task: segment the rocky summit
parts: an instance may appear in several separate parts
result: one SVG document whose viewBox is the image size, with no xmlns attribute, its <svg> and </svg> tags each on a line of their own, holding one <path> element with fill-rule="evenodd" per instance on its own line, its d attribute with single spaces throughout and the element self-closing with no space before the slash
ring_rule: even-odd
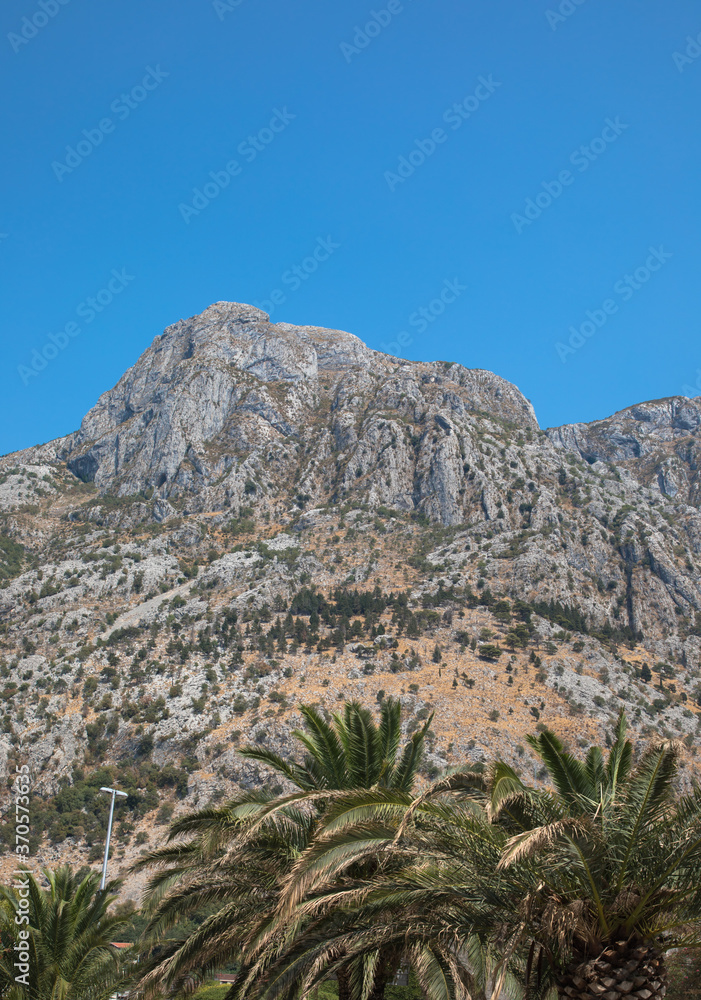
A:
<svg viewBox="0 0 701 1000">
<path fill-rule="evenodd" d="M 515 386 L 489 372 L 449 362 L 413 363 L 373 351 L 348 332 L 276 323 L 252 306 L 221 302 L 166 329 L 68 436 L 0 459 L 0 771 L 5 782 L 26 762 L 33 775 L 33 855 L 36 865 L 59 855 L 94 861 L 102 849 L 105 805 L 98 786 L 117 782 L 130 793 L 118 816 L 117 859 L 123 866 L 160 837 L 171 814 L 269 781 L 264 768 L 242 761 L 236 746 L 255 740 L 287 753 L 299 703 L 314 703 L 331 712 L 346 697 L 374 705 L 391 694 L 401 698 L 408 731 L 435 711 L 425 778 L 467 757 L 484 767 L 496 751 L 522 769 L 535 766 L 523 737 L 543 722 L 586 748 L 623 708 L 636 728 L 685 740 L 689 775 L 694 769 L 701 696 L 701 398 L 676 397 L 636 404 L 602 421 L 540 430 L 532 405 Z M 7 815 L 2 828 L 8 866 L 15 833 Z"/>
</svg>

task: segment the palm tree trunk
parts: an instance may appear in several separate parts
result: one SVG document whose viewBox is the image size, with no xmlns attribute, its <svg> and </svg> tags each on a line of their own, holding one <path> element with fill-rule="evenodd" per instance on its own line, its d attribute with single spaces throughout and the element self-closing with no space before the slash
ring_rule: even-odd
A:
<svg viewBox="0 0 701 1000">
<path fill-rule="evenodd" d="M 376 970 L 372 989 L 367 1000 L 384 1000 L 385 988 L 394 976 L 394 974 L 387 964 L 380 962 Z"/>
<path fill-rule="evenodd" d="M 345 967 L 338 968 L 337 977 L 339 1000 L 351 1000 L 350 969 Z"/>
<path fill-rule="evenodd" d="M 574 961 L 567 971 L 558 978 L 558 995 L 561 1000 L 661 1000 L 666 994 L 667 973 L 663 954 L 653 946 L 647 945 L 629 947 L 626 942 L 617 942 L 615 946 L 609 947 L 594 959 Z"/>
<path fill-rule="evenodd" d="M 375 971 L 372 989 L 367 1000 L 384 1000 L 386 987 L 394 981 L 401 963 L 402 953 L 393 948 L 389 948 L 385 950 L 381 949 Z"/>
</svg>

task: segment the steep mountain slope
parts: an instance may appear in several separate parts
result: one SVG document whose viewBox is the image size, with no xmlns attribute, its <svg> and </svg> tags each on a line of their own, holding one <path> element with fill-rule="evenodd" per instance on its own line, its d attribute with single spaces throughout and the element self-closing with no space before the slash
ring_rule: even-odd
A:
<svg viewBox="0 0 701 1000">
<path fill-rule="evenodd" d="M 436 708 L 429 767 L 435 770 L 469 756 L 479 762 L 498 749 L 517 762 L 529 760 L 520 739 L 542 719 L 586 742 L 623 706 L 637 725 L 684 736 L 693 756 L 701 682 L 701 515 L 698 508 L 701 399 L 676 398 L 640 404 L 599 422 L 540 431 L 532 407 L 517 388 L 495 375 L 445 362 L 414 363 L 377 353 L 348 333 L 274 323 L 252 306 L 218 302 L 199 316 L 167 328 L 68 437 L 0 459 L 0 672 L 4 679 L 0 772 L 6 776 L 26 759 L 36 777 L 37 837 L 99 853 L 105 811 L 97 790 L 106 780 L 123 782 L 131 794 L 119 835 L 123 846 L 138 829 L 133 852 L 177 799 L 190 804 L 266 778 L 259 769 L 238 762 L 236 740 L 260 739 L 285 748 L 300 700 L 334 707 L 343 696 L 373 701 L 392 693 L 403 698 L 409 728 Z"/>
</svg>

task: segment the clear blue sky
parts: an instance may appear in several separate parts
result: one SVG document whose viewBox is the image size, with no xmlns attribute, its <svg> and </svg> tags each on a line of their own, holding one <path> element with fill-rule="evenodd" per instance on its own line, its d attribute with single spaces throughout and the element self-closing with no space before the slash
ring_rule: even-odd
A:
<svg viewBox="0 0 701 1000">
<path fill-rule="evenodd" d="M 2 290 L 1 453 L 68 433 L 165 326 L 220 299 L 261 303 L 279 289 L 272 319 L 351 330 L 373 347 L 421 360 L 443 359 L 492 370 L 516 383 L 533 402 L 542 426 L 602 417 L 636 401 L 681 393 L 701 368 L 701 226 L 700 177 L 701 9 L 693 0 L 583 0 L 376 0 L 219 0 L 62 0 L 13 0 L 0 11 L 0 77 L 3 144 L 0 225 Z M 26 372 L 42 353 L 55 355 L 37 375 Z"/>
</svg>

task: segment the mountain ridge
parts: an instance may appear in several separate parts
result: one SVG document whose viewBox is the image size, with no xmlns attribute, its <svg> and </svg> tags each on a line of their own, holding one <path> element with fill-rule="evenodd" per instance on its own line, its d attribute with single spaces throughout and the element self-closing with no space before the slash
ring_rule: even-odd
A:
<svg viewBox="0 0 701 1000">
<path fill-rule="evenodd" d="M 80 861 L 97 849 L 103 817 L 91 783 L 126 782 L 132 796 L 121 836 L 158 837 L 161 806 L 178 809 L 266 782 L 265 773 L 237 759 L 235 745 L 258 740 L 285 752 L 302 701 L 330 711 L 346 696 L 371 704 L 391 694 L 401 699 L 408 731 L 435 710 L 427 767 L 439 770 L 460 760 L 487 761 L 494 744 L 515 765 L 528 759 L 523 734 L 542 721 L 575 741 L 595 742 L 622 708 L 636 730 L 685 740 L 691 771 L 701 722 L 701 400 L 678 397 L 637 404 L 600 421 L 543 430 L 522 391 L 495 374 L 447 362 L 410 362 L 373 351 L 350 333 L 271 323 L 260 309 L 218 302 L 201 314 L 169 326 L 86 415 L 77 432 L 0 460 L 0 780 L 26 760 L 36 780 L 37 822 L 44 859 L 71 846 Z"/>
<path fill-rule="evenodd" d="M 268 315 L 256 307 L 219 301 L 198 315 L 174 323 L 155 339 L 112 389 L 102 394 L 76 431 L 45 444 L 27 448 L 3 457 L 2 463 L 14 458 L 64 460 L 85 481 L 95 481 L 103 489 L 117 488 L 117 492 L 153 487 L 166 497 L 172 489 L 179 462 L 194 455 L 176 439 L 180 429 L 171 421 L 161 436 L 153 435 L 153 449 L 171 446 L 170 457 L 154 483 L 142 462 L 140 479 L 118 483 L 124 463 L 120 449 L 119 428 L 133 441 L 140 429 L 129 425 L 139 418 L 145 435 L 155 407 L 166 405 L 165 395 L 181 393 L 176 402 L 189 418 L 190 448 L 206 444 L 222 432 L 229 408 L 236 405 L 231 386 L 212 376 L 210 385 L 198 384 L 195 402 L 205 405 L 201 428 L 188 412 L 193 397 L 183 394 L 178 378 L 186 361 L 231 366 L 265 384 L 315 382 L 327 375 L 356 369 L 382 371 L 387 377 L 414 370 L 423 372 L 422 380 L 441 378 L 446 368 L 471 380 L 466 387 L 493 416 L 504 417 L 493 403 L 505 393 L 509 396 L 508 417 L 528 415 L 531 428 L 540 430 L 533 407 L 517 387 L 491 372 L 444 362 L 413 363 L 367 348 L 359 338 L 343 331 L 270 322 Z M 698 428 L 701 417 L 699 404 L 682 396 L 636 403 L 600 420 L 562 425 L 544 430 L 553 443 L 588 460 L 623 460 L 640 455 L 641 443 L 635 435 L 628 436 L 629 454 L 624 451 L 625 435 L 616 431 L 605 447 L 596 431 L 634 419 L 640 430 L 647 422 L 664 431 L 665 421 L 658 418 L 661 403 L 671 410 L 666 424 L 690 431 Z M 271 413 L 273 429 L 288 434 L 291 426 Z M 494 388 L 494 399 L 486 399 L 477 391 L 479 382 Z M 666 476 L 662 485 L 678 487 L 674 477 Z M 690 494 L 696 496 L 699 484 L 689 482 Z M 201 380 L 203 372 L 195 370 L 194 375 Z M 131 460 L 127 446 L 126 465 Z"/>
</svg>

